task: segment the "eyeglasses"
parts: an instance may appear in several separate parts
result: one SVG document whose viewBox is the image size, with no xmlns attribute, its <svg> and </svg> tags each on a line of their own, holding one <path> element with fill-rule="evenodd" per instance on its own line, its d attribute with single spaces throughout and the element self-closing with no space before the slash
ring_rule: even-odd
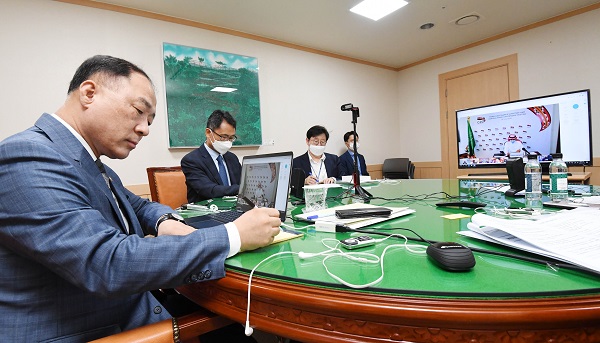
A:
<svg viewBox="0 0 600 343">
<path fill-rule="evenodd" d="M 210 131 L 217 136 L 219 141 L 228 141 L 232 142 L 232 143 L 236 141 L 238 137 L 235 135 L 230 136 L 228 135 L 222 135 L 212 130 Z"/>
<path fill-rule="evenodd" d="M 311 145 L 315 145 L 326 146 L 327 141 L 326 140 L 322 140 L 320 141 L 316 139 L 312 139 L 314 140 L 310 140 L 309 142 Z"/>
</svg>

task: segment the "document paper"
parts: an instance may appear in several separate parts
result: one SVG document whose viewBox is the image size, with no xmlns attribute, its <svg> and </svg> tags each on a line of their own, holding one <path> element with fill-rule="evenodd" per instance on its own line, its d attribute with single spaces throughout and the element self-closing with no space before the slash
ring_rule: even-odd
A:
<svg viewBox="0 0 600 343">
<path fill-rule="evenodd" d="M 599 209 L 581 208 L 559 212 L 555 214 L 544 216 L 540 220 L 508 219 L 498 218 L 483 214 L 474 214 L 468 226 L 470 230 L 498 243 L 568 262 L 600 272 L 600 213 Z M 468 232 L 463 231 L 458 234 L 477 238 L 481 238 Z"/>
</svg>

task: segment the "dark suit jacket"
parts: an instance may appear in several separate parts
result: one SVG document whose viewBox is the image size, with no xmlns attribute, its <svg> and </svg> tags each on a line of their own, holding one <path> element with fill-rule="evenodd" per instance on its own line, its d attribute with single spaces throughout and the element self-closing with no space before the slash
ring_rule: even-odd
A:
<svg viewBox="0 0 600 343">
<path fill-rule="evenodd" d="M 134 234 L 126 235 L 115 201 L 92 157 L 70 131 L 50 115 L 44 114 L 32 128 L 8 138 L 0 144 L 0 277 L 0 337 L 7 342 L 35 342 L 55 339 L 51 342 L 84 342 L 172 317 L 148 291 L 161 288 L 172 288 L 204 279 L 224 277 L 224 261 L 229 251 L 229 241 L 225 227 L 221 225 L 209 230 L 198 230 L 186 236 L 164 236 L 143 239 L 144 232 L 155 233 L 155 225 L 160 215 L 173 211 L 169 207 L 140 198 L 124 188 L 118 176 L 109 167 L 106 172 L 112 180 L 113 188 Z"/>
<path fill-rule="evenodd" d="M 339 168 L 340 176 L 352 175 L 354 170 L 354 159 L 352 155 L 347 150 L 344 154 L 340 155 L 339 160 Z M 363 155 L 358 154 L 358 162 L 360 166 L 361 175 L 369 175 L 367 171 L 366 163 Z"/>
<path fill-rule="evenodd" d="M 339 160 L 337 156 L 329 153 L 324 153 L 326 157 L 325 160 L 325 166 L 328 177 L 334 177 L 338 179 L 341 177 L 339 173 Z M 304 171 L 306 176 L 310 175 L 312 172 L 308 152 L 307 152 L 293 159 L 293 168 L 299 168 Z"/>
<path fill-rule="evenodd" d="M 222 181 L 212 158 L 203 143 L 200 147 L 187 154 L 181 161 L 181 166 L 186 178 L 187 190 L 188 188 L 187 197 L 189 202 L 196 202 L 208 199 L 217 198 L 229 195 L 237 195 L 241 178 L 241 165 L 236 155 L 230 152 L 225 153 L 223 157 L 228 170 L 231 186 L 225 186 Z"/>
</svg>

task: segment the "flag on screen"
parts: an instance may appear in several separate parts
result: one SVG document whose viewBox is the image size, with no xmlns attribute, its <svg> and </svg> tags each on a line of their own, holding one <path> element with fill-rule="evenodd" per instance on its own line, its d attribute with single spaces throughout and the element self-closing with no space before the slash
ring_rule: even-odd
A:
<svg viewBox="0 0 600 343">
<path fill-rule="evenodd" d="M 469 156 L 475 156 L 475 146 L 476 144 L 473 132 L 471 127 L 470 120 L 470 116 L 467 120 L 468 130 L 468 152 Z"/>
</svg>

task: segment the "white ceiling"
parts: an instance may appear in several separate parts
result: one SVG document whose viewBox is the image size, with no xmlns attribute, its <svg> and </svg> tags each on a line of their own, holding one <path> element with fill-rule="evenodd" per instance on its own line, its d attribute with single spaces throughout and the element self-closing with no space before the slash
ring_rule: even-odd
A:
<svg viewBox="0 0 600 343">
<path fill-rule="evenodd" d="M 410 0 L 408 5 L 376 22 L 348 11 L 361 0 L 100 0 L 96 2 L 113 4 L 212 25 L 365 61 L 398 68 L 441 54 L 463 46 L 560 15 L 593 4 L 600 3 L 600 0 Z M 481 19 L 473 24 L 462 26 L 455 25 L 454 20 L 473 13 L 480 15 Z M 435 23 L 434 28 L 427 30 L 418 29 L 424 23 Z"/>
</svg>

